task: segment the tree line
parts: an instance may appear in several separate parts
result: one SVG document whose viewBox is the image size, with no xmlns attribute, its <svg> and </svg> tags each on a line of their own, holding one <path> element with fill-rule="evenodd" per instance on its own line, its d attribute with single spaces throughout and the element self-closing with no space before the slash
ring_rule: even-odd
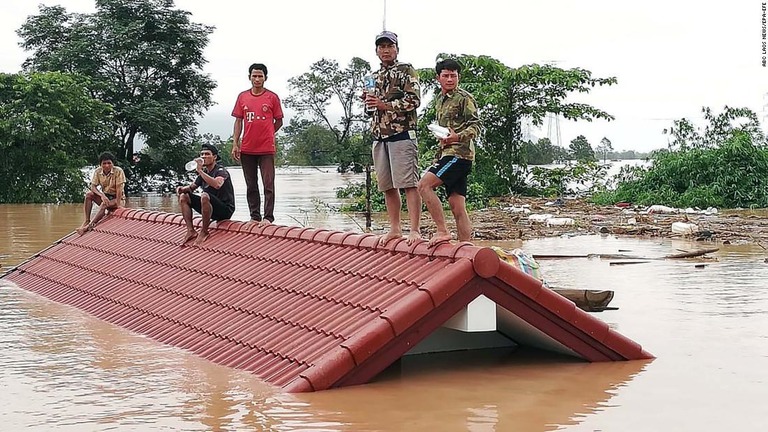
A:
<svg viewBox="0 0 768 432">
<path fill-rule="evenodd" d="M 80 201 L 83 192 L 82 167 L 93 164 L 97 153 L 107 150 L 116 154 L 128 177 L 128 192 L 170 188 L 183 177 L 183 167 L 204 141 L 219 146 L 225 163 L 232 163 L 228 156 L 232 141 L 212 134 L 197 134 L 195 118 L 212 106 L 211 95 L 217 84 L 203 71 L 206 61 L 202 53 L 214 28 L 190 21 L 190 13 L 175 8 L 172 0 L 97 0 L 95 12 L 87 14 L 71 13 L 59 6 L 40 6 L 38 14 L 29 17 L 17 31 L 21 47 L 31 53 L 18 74 L 0 74 L 0 147 L 6 152 L 0 165 L 10 180 L 0 185 L 0 202 L 55 202 Z M 728 127 L 739 119 L 750 118 L 748 110 L 728 110 L 721 117 L 705 110 L 712 123 L 701 134 L 687 119 L 676 121 L 670 129 L 670 149 L 650 154 L 616 151 L 607 136 L 594 146 L 582 135 L 575 137 L 565 149 L 544 138 L 533 141 L 523 139 L 523 122 L 540 127 L 549 114 L 568 120 L 614 120 L 612 115 L 596 107 L 568 100 L 572 95 L 585 94 L 597 87 L 616 85 L 616 77 L 594 77 L 589 70 L 534 64 L 512 67 L 487 55 L 459 55 L 440 53 L 435 59 L 454 57 L 463 65 L 461 85 L 477 99 L 482 125 L 468 199 L 482 206 L 491 197 L 513 194 L 562 194 L 562 184 L 586 173 L 595 174 L 596 161 L 645 157 L 663 162 L 671 154 L 714 151 L 742 130 Z M 308 71 L 288 80 L 289 93 L 283 102 L 297 113 L 278 135 L 278 162 L 294 165 L 337 165 L 340 171 L 361 172 L 371 165 L 369 127 L 359 98 L 363 77 L 371 72 L 371 64 L 356 56 L 343 66 L 335 60 L 323 58 L 310 65 Z M 422 166 L 431 163 L 437 143 L 425 127 L 435 119 L 434 105 L 429 102 L 439 89 L 433 69 L 419 69 L 424 95 L 417 136 Z M 751 129 L 745 133 L 750 144 L 761 150 L 765 136 Z M 561 171 L 534 169 L 538 165 L 574 160 Z M 643 174 L 635 171 L 616 180 L 615 184 L 628 184 Z M 138 140 L 145 144 L 141 152 L 136 151 Z"/>
</svg>

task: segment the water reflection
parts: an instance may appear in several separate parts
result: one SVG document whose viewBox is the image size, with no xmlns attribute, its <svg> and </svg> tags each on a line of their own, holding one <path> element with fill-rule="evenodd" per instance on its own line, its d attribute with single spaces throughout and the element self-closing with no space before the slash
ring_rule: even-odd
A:
<svg viewBox="0 0 768 432">
<path fill-rule="evenodd" d="M 320 393 L 295 395 L 298 399 L 310 402 L 313 408 L 331 412 L 335 408 L 344 407 L 343 411 L 335 413 L 331 418 L 356 426 L 355 430 L 397 430 L 401 431 L 450 430 L 502 431 L 515 430 L 553 430 L 562 425 L 575 424 L 575 418 L 598 410 L 612 397 L 613 392 L 643 370 L 647 362 L 643 361 L 587 364 L 551 354 L 534 351 L 512 352 L 495 350 L 486 352 L 407 357 L 374 383 Z"/>
</svg>

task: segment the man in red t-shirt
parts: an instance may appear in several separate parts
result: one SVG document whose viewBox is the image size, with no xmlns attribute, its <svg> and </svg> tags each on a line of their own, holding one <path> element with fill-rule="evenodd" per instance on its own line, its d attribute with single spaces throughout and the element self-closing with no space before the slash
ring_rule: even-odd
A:
<svg viewBox="0 0 768 432">
<path fill-rule="evenodd" d="M 275 161 L 275 134 L 283 124 L 283 114 L 279 97 L 273 92 L 263 87 L 267 77 L 267 68 L 264 64 L 256 63 L 249 66 L 249 78 L 251 82 L 251 88 L 239 94 L 231 115 L 235 118 L 234 126 L 232 156 L 236 161 L 240 161 L 247 188 L 246 196 L 252 222 L 257 222 L 261 225 L 274 222 L 274 199 Z M 259 171 L 261 171 L 261 177 L 264 188 L 264 212 L 262 218 L 261 209 L 261 200 L 258 182 Z"/>
</svg>

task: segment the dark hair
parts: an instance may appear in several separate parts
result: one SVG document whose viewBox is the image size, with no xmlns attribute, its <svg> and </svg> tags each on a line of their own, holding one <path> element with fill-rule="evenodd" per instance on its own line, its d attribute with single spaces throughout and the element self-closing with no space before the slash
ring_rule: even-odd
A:
<svg viewBox="0 0 768 432">
<path fill-rule="evenodd" d="M 444 70 L 457 71 L 455 72 L 460 73 L 462 68 L 460 63 L 453 59 L 446 59 L 439 61 L 436 65 L 435 70 L 438 76 Z"/>
<path fill-rule="evenodd" d="M 250 66 L 248 72 L 249 76 L 249 78 L 254 69 L 255 70 L 261 70 L 264 74 L 265 78 L 266 78 L 268 74 L 268 70 L 266 66 L 266 65 L 259 63 L 255 63 Z"/>
<path fill-rule="evenodd" d="M 112 162 L 114 165 L 115 157 L 112 153 L 108 152 L 104 152 L 99 155 L 99 164 L 100 164 L 104 161 L 108 160 Z"/>
</svg>

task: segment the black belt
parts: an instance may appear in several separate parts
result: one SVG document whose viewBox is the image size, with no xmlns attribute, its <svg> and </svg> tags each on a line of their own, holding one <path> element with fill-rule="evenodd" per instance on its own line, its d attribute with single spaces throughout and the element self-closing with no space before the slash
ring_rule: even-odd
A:
<svg viewBox="0 0 768 432">
<path fill-rule="evenodd" d="M 411 139 L 410 136 L 409 131 L 405 131 L 388 137 L 378 139 L 378 141 L 385 142 L 391 142 L 405 140 Z"/>
</svg>

